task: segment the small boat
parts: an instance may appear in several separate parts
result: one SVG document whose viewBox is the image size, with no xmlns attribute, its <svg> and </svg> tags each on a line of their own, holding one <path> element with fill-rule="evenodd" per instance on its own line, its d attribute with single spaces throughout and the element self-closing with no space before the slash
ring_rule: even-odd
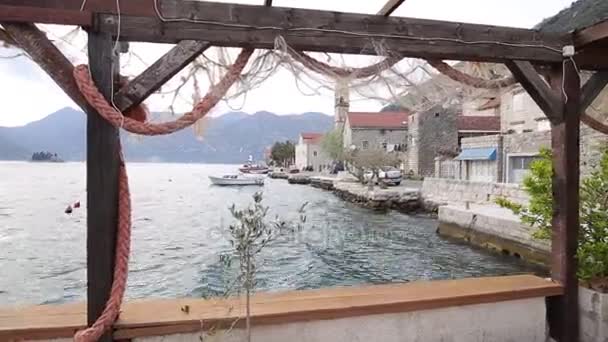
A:
<svg viewBox="0 0 608 342">
<path fill-rule="evenodd" d="M 230 185 L 234 186 L 257 185 L 259 186 L 264 185 L 264 177 L 248 176 L 244 175 L 228 174 L 229 175 L 224 175 L 220 177 L 209 176 L 209 178 L 214 185 L 219 185 L 226 186 Z"/>
<path fill-rule="evenodd" d="M 239 168 L 239 171 L 243 173 L 258 174 L 265 174 L 269 173 L 270 169 L 267 167 L 262 165 L 249 163 L 244 165 Z"/>
</svg>

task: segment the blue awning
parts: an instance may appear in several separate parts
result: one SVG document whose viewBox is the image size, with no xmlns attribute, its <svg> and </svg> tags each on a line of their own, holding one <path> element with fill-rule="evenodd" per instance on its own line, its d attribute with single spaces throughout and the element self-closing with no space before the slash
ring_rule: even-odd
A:
<svg viewBox="0 0 608 342">
<path fill-rule="evenodd" d="M 463 149 L 461 153 L 454 159 L 458 160 L 496 160 L 496 148 L 472 148 L 470 149 Z"/>
</svg>

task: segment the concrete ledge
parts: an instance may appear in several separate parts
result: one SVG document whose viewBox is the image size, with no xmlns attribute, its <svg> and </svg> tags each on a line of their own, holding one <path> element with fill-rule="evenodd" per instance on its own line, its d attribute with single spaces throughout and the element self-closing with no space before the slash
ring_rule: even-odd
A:
<svg viewBox="0 0 608 342">
<path fill-rule="evenodd" d="M 550 264 L 550 243 L 532 238 L 534 229 L 520 223 L 519 219 L 508 210 L 497 206 L 489 206 L 471 205 L 468 210 L 463 206 L 448 205 L 439 207 L 439 218 L 438 234 L 466 241 L 472 244 L 492 250 L 522 258 L 533 263 L 546 266 Z"/>
<path fill-rule="evenodd" d="M 300 322 L 322 321 L 376 315 L 381 315 L 464 307 L 483 304 L 534 300 L 534 310 L 542 310 L 529 325 L 540 326 L 544 334 L 544 297 L 555 296 L 563 293 L 562 287 L 550 281 L 530 275 L 478 278 L 358 287 L 337 288 L 279 293 L 256 294 L 252 299 L 252 320 L 255 328 L 267 325 L 275 326 L 271 331 L 283 326 Z M 196 332 L 219 326 L 225 328 L 244 315 L 244 300 L 240 298 L 210 300 L 194 299 L 182 299 L 135 301 L 124 304 L 113 335 L 117 339 L 122 339 Z M 0 340 L 5 341 L 17 340 L 67 338 L 71 337 L 76 329 L 82 328 L 85 323 L 85 303 L 75 304 L 40 306 L 0 310 Z M 510 320 L 500 329 L 515 330 L 526 327 L 522 326 L 512 327 Z M 532 310 L 529 305 L 518 308 L 523 312 Z M 412 320 L 408 325 L 412 326 L 421 325 L 420 321 Z M 446 333 L 454 333 L 449 328 Z"/>
<path fill-rule="evenodd" d="M 579 304 L 580 312 L 581 342 L 600 342 L 608 341 L 608 294 L 601 293 L 583 287 L 579 287 Z"/>
</svg>

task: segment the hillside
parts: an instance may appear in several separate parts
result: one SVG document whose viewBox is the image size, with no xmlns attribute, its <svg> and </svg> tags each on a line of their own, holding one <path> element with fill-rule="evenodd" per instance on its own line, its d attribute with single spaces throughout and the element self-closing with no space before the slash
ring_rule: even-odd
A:
<svg viewBox="0 0 608 342">
<path fill-rule="evenodd" d="M 137 138 L 131 135 L 123 133 L 123 144 L 127 160 L 134 161 L 190 162 L 223 163 L 239 163 L 245 161 L 251 154 L 257 159 L 262 158 L 264 149 L 276 141 L 297 139 L 299 133 L 303 131 L 322 132 L 331 129 L 334 118 L 320 113 L 307 113 L 296 115 L 278 115 L 268 112 L 259 112 L 252 115 L 241 112 L 231 112 L 211 119 L 202 140 L 197 140 L 191 128 L 166 136 Z M 64 108 L 40 120 L 21 127 L 0 127 L 0 160 L 24 160 L 32 154 L 28 151 L 50 150 L 56 152 L 65 160 L 85 160 L 86 116 L 73 108 Z"/>
</svg>

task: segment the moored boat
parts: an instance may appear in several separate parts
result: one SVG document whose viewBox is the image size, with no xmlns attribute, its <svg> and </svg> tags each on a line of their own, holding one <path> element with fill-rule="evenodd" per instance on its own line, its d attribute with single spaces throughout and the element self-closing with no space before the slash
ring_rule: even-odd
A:
<svg viewBox="0 0 608 342">
<path fill-rule="evenodd" d="M 258 164 L 247 163 L 247 164 L 242 165 L 238 170 L 243 173 L 258 174 L 266 174 L 271 170 L 266 166 Z"/>
<path fill-rule="evenodd" d="M 227 186 L 231 185 L 235 186 L 256 185 L 261 186 L 259 185 L 264 185 L 264 178 L 262 177 L 251 176 L 232 174 L 228 174 L 220 177 L 209 176 L 209 178 L 214 185 L 218 185 Z"/>
</svg>

